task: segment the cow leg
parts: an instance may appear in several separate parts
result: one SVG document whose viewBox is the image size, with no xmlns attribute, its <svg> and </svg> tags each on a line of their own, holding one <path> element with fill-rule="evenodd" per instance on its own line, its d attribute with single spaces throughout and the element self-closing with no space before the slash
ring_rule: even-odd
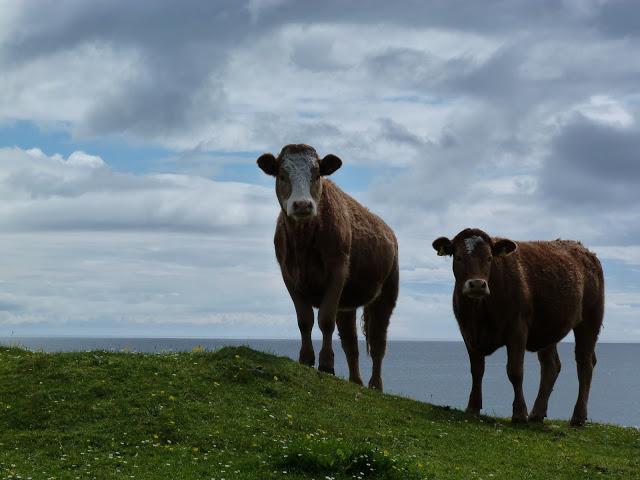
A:
<svg viewBox="0 0 640 480">
<path fill-rule="evenodd" d="M 525 349 L 523 342 L 519 340 L 507 344 L 508 361 L 507 364 L 507 373 L 514 390 L 514 395 L 512 419 L 513 423 L 527 423 L 527 408 L 523 393 L 523 369 Z"/>
<path fill-rule="evenodd" d="M 472 380 L 472 387 L 466 410 L 466 413 L 479 414 L 482 408 L 482 381 L 485 370 L 485 356 L 477 352 L 473 352 L 467 348 L 470 361 Z"/>
<path fill-rule="evenodd" d="M 593 369 L 596 363 L 595 346 L 599 332 L 600 324 L 595 325 L 588 323 L 582 322 L 574 329 L 575 343 L 575 357 L 577 365 L 577 369 L 579 385 L 579 391 L 570 424 L 573 426 L 583 426 L 587 419 L 587 406 L 592 376 Z"/>
<path fill-rule="evenodd" d="M 548 400 L 561 369 L 561 364 L 557 349 L 557 343 L 537 352 L 541 368 L 541 376 L 538 394 L 532 410 L 529 416 L 529 421 L 538 422 L 542 422 L 547 415 Z"/>
<path fill-rule="evenodd" d="M 318 318 L 318 323 L 323 336 L 322 347 L 320 352 L 318 370 L 335 375 L 334 364 L 334 354 L 332 346 L 332 338 L 336 323 L 336 316 L 339 302 L 348 271 L 348 262 L 343 263 L 335 268 L 319 309 Z"/>
<path fill-rule="evenodd" d="M 301 348 L 299 354 L 299 363 L 314 367 L 315 362 L 315 355 L 311 338 L 311 334 L 314 322 L 314 314 L 312 306 L 306 302 L 285 282 L 295 307 L 299 329 L 301 336 Z"/>
<path fill-rule="evenodd" d="M 349 380 L 354 383 L 361 385 L 363 384 L 360 374 L 359 367 L 359 353 L 356 323 L 356 310 L 342 312 L 338 312 L 337 317 L 337 322 L 338 332 L 340 337 L 343 350 L 345 354 L 349 370 Z"/>
<path fill-rule="evenodd" d="M 383 391 L 383 385 L 381 371 L 383 359 L 386 351 L 387 333 L 391 315 L 395 306 L 398 294 L 399 286 L 399 275 L 397 263 L 383 285 L 380 293 L 376 299 L 364 308 L 365 328 L 365 333 L 369 352 L 372 359 L 372 373 L 369 382 L 369 387 Z"/>
</svg>

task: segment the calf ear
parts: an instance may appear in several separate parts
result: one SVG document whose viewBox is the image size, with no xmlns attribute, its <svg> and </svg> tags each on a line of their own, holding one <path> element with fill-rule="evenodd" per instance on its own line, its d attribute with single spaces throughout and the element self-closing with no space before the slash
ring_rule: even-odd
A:
<svg viewBox="0 0 640 480">
<path fill-rule="evenodd" d="M 320 175 L 327 176 L 331 174 L 337 170 L 341 167 L 342 163 L 341 159 L 335 155 L 329 154 L 319 161 Z"/>
<path fill-rule="evenodd" d="M 451 242 L 448 238 L 444 237 L 439 237 L 431 244 L 436 251 L 439 256 L 449 256 L 453 254 L 453 251 Z"/>
<path fill-rule="evenodd" d="M 493 256 L 506 256 L 511 254 L 517 250 L 517 247 L 516 243 L 508 239 L 503 239 L 496 241 L 493 245 L 492 250 Z"/>
<path fill-rule="evenodd" d="M 267 175 L 276 176 L 278 172 L 278 166 L 277 161 L 273 154 L 269 153 L 265 153 L 257 159 L 257 163 L 260 169 L 264 171 Z"/>
</svg>

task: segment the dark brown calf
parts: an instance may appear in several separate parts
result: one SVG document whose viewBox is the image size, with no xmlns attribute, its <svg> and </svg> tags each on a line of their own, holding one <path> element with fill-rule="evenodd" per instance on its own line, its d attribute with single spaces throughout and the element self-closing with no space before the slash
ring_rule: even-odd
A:
<svg viewBox="0 0 640 480">
<path fill-rule="evenodd" d="M 579 383 L 579 393 L 571 421 L 572 425 L 583 425 L 587 418 L 587 405 L 593 369 L 596 363 L 595 346 L 602 322 L 604 310 L 604 279 L 599 259 L 579 242 L 560 240 L 548 242 L 515 242 L 505 239 L 491 238 L 483 231 L 476 229 L 465 229 L 451 240 L 442 236 L 432 243 L 439 255 L 453 255 L 453 270 L 456 281 L 453 294 L 453 308 L 470 358 L 472 379 L 472 386 L 467 411 L 478 414 L 482 407 L 481 385 L 485 364 L 485 357 L 506 344 L 508 354 L 507 373 L 514 389 L 512 422 L 527 422 L 527 409 L 522 390 L 524 350 L 537 351 L 541 367 L 541 378 L 538 395 L 528 420 L 541 422 L 547 414 L 548 400 L 560 370 L 560 360 L 555 345 L 573 329 L 575 339 L 575 353 Z"/>
<path fill-rule="evenodd" d="M 260 156 L 257 163 L 264 172 L 276 177 L 276 192 L 281 209 L 277 222 L 274 242 L 277 259 L 281 269 L 283 279 L 295 306 L 302 341 L 299 362 L 314 366 L 315 356 L 311 340 L 311 333 L 314 321 L 313 307 L 319 308 L 318 321 L 323 338 L 319 359 L 319 370 L 334 374 L 334 354 L 332 348 L 332 336 L 337 322 L 338 330 L 349 367 L 349 377 L 352 382 L 362 384 L 359 369 L 356 317 L 356 308 L 364 306 L 364 331 L 373 366 L 369 387 L 382 389 L 381 366 L 385 352 L 388 323 L 397 299 L 399 283 L 398 250 L 394 233 L 380 218 L 369 211 L 325 177 L 341 167 L 341 160 L 332 154 L 320 159 L 312 147 L 305 145 L 286 145 L 277 157 L 267 154 Z"/>
</svg>

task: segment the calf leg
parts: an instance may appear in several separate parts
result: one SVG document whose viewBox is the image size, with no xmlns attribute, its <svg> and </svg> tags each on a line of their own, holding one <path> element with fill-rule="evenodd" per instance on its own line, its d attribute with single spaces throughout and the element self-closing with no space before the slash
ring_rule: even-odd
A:
<svg viewBox="0 0 640 480">
<path fill-rule="evenodd" d="M 514 389 L 514 395 L 512 419 L 513 423 L 527 423 L 527 408 L 523 393 L 523 369 L 525 348 L 522 342 L 518 340 L 510 343 L 507 346 L 508 357 L 507 370 L 508 377 Z"/>
<path fill-rule="evenodd" d="M 345 354 L 349 370 L 349 380 L 354 383 L 361 385 L 363 384 L 360 374 L 359 367 L 359 353 L 356 323 L 356 310 L 337 313 L 337 322 L 338 332 L 340 337 L 343 350 Z"/>
<path fill-rule="evenodd" d="M 561 364 L 557 349 L 557 345 L 555 344 L 537 352 L 541 368 L 541 376 L 538 394 L 532 410 L 529 416 L 529 421 L 542 422 L 547 415 L 548 401 L 553 388 L 561 369 Z"/>
<path fill-rule="evenodd" d="M 368 348 L 372 359 L 372 372 L 368 387 L 377 389 L 383 391 L 383 386 L 381 372 L 382 362 L 386 351 L 387 333 L 391 315 L 395 306 L 397 298 L 399 286 L 399 275 L 397 262 L 392 271 L 386 280 L 378 297 L 364 309 L 365 327 Z"/>
<path fill-rule="evenodd" d="M 301 335 L 301 348 L 299 354 L 299 363 L 307 365 L 314 366 L 315 362 L 315 355 L 311 338 L 311 334 L 314 322 L 314 314 L 312 306 L 304 301 L 288 284 L 287 288 L 293 301 L 296 312 L 298 325 Z"/>
<path fill-rule="evenodd" d="M 599 331 L 600 325 L 595 325 L 583 322 L 574 328 L 575 344 L 575 356 L 576 360 L 579 385 L 579 391 L 577 401 L 575 405 L 572 417 L 570 422 L 572 426 L 583 426 L 587 419 L 587 406 L 591 383 L 593 369 L 596 363 L 595 346 Z"/>
<path fill-rule="evenodd" d="M 472 379 L 472 387 L 466 410 L 466 413 L 479 414 L 482 408 L 482 381 L 485 369 L 485 356 L 479 353 L 471 351 L 467 349 L 469 355 Z"/>
</svg>

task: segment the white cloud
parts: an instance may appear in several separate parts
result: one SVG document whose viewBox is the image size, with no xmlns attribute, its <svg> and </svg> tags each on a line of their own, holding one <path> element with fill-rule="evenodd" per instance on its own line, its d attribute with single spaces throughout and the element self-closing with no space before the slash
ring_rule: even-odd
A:
<svg viewBox="0 0 640 480">
<path fill-rule="evenodd" d="M 66 160 L 58 155 L 48 156 L 36 149 L 26 151 L 14 149 L 0 149 L 0 195 L 4 200 L 0 208 L 3 213 L 0 223 L 7 230 L 105 230 L 217 231 L 224 229 L 244 231 L 266 225 L 266 220 L 275 218 L 277 207 L 271 190 L 261 186 L 230 182 L 218 182 L 195 176 L 168 174 L 135 175 L 113 172 L 99 157 L 76 151 Z"/>
<path fill-rule="evenodd" d="M 18 61 L 13 62 L 10 67 L 6 65 L 0 70 L 0 120 L 27 120 L 42 124 L 70 125 L 73 131 L 81 131 L 83 122 L 90 111 L 95 105 L 104 101 L 110 93 L 124 85 L 133 77 L 140 75 L 141 59 L 136 50 L 118 48 L 102 43 L 89 43 L 34 58 L 26 62 Z"/>
<path fill-rule="evenodd" d="M 640 245 L 631 245 L 627 246 L 596 246 L 592 248 L 601 259 L 616 260 L 629 265 L 640 266 Z"/>
</svg>

